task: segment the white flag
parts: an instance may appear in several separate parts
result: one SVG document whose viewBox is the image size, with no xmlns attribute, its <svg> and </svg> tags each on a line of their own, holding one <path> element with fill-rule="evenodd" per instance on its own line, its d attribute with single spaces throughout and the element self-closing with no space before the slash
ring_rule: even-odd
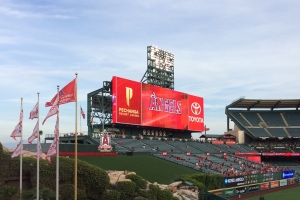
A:
<svg viewBox="0 0 300 200">
<path fill-rule="evenodd" d="M 21 137 L 22 135 L 22 123 L 19 122 L 16 126 L 12 133 L 10 137 L 11 137 L 16 140 L 15 136 L 16 137 Z"/>
<path fill-rule="evenodd" d="M 47 161 L 51 163 L 51 157 L 55 155 L 56 155 L 57 142 L 58 140 L 56 136 L 56 134 L 54 138 L 54 139 L 47 153 L 46 157 Z"/>
<path fill-rule="evenodd" d="M 59 111 L 58 106 L 59 106 L 58 104 L 59 100 L 58 102 L 59 98 L 59 95 L 57 95 L 57 97 L 54 103 L 50 109 L 42 124 L 44 124 L 47 118 L 48 118 L 58 113 Z"/>
<path fill-rule="evenodd" d="M 20 122 L 22 126 L 23 118 L 23 105 L 21 100 L 21 108 L 20 115 L 19 124 Z"/>
<path fill-rule="evenodd" d="M 32 134 L 28 139 L 28 143 L 32 144 L 32 141 L 37 138 L 38 138 L 39 133 L 38 128 L 38 123 L 37 121 L 35 128 L 33 129 L 33 133 Z"/>
<path fill-rule="evenodd" d="M 39 118 L 38 117 L 38 104 L 37 102 L 33 109 L 30 113 L 29 119 Z"/>
<path fill-rule="evenodd" d="M 20 116 L 19 123 L 17 124 L 10 137 L 11 137 L 16 140 L 15 136 L 16 137 L 21 137 L 22 135 L 22 130 L 23 114 L 23 105 L 21 100 L 21 105 Z"/>
<path fill-rule="evenodd" d="M 57 115 L 57 119 L 55 128 L 54 132 L 55 134 L 54 139 L 47 153 L 46 158 L 48 162 L 51 162 L 51 157 L 55 155 L 56 155 L 57 145 L 59 144 L 57 144 L 59 140 L 59 118 Z"/>
<path fill-rule="evenodd" d="M 39 153 L 39 157 L 41 160 L 42 156 L 42 151 L 41 144 L 38 145 L 38 146 L 36 159 L 38 159 L 38 151 Z"/>
<path fill-rule="evenodd" d="M 14 151 L 11 156 L 13 158 L 19 156 L 20 156 L 21 152 L 21 140 L 20 143 L 19 143 Z"/>
</svg>

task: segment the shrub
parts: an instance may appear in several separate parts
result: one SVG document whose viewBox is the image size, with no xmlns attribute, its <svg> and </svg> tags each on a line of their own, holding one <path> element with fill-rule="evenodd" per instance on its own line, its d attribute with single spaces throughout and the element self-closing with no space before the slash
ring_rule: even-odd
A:
<svg viewBox="0 0 300 200">
<path fill-rule="evenodd" d="M 110 190 L 112 191 L 108 191 L 104 192 L 104 193 L 101 198 L 103 200 L 120 200 L 121 194 L 121 193 L 115 190 Z"/>
<path fill-rule="evenodd" d="M 136 184 L 136 188 L 139 189 L 146 189 L 147 185 L 147 181 L 145 180 L 140 176 L 133 174 L 129 174 L 131 175 L 126 175 L 126 179 L 129 179 Z"/>
<path fill-rule="evenodd" d="M 166 189 L 162 190 L 160 190 L 157 195 L 157 200 L 169 200 L 173 199 L 173 195 L 171 191 Z"/>
<path fill-rule="evenodd" d="M 19 188 L 11 186 L 5 185 L 3 185 L 0 189 L 0 199 L 3 200 L 8 200 L 15 195 L 18 194 L 19 190 Z"/>
<path fill-rule="evenodd" d="M 133 192 L 135 192 L 136 184 L 133 182 L 125 181 L 127 182 L 118 182 L 117 185 L 117 189 L 121 194 L 121 199 L 124 200 L 130 200 L 134 197 L 135 193 Z"/>
</svg>

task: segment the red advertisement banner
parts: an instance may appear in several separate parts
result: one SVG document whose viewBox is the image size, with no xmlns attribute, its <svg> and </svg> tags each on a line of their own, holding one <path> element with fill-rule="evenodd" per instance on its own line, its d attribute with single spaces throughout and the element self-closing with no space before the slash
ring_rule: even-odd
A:
<svg viewBox="0 0 300 200">
<path fill-rule="evenodd" d="M 261 153 L 257 152 L 235 152 L 235 155 L 242 156 L 254 156 L 261 155 Z"/>
<path fill-rule="evenodd" d="M 288 183 L 289 185 L 294 184 L 294 178 L 290 178 L 286 180 L 288 180 Z"/>
<path fill-rule="evenodd" d="M 224 142 L 222 141 L 213 141 L 210 143 L 215 144 L 224 144 Z"/>
<path fill-rule="evenodd" d="M 265 190 L 269 189 L 269 182 L 265 182 L 267 183 L 261 183 L 260 186 L 260 190 Z"/>
<path fill-rule="evenodd" d="M 236 142 L 232 141 L 228 141 L 224 144 L 236 144 Z"/>
<path fill-rule="evenodd" d="M 293 152 L 283 153 L 273 152 L 271 153 L 262 153 L 263 156 L 288 156 L 286 157 L 291 156 L 300 156 L 300 153 L 291 153 Z"/>
<path fill-rule="evenodd" d="M 275 188 L 279 187 L 279 181 L 277 180 L 275 181 L 271 181 L 270 184 L 270 188 Z"/>
</svg>

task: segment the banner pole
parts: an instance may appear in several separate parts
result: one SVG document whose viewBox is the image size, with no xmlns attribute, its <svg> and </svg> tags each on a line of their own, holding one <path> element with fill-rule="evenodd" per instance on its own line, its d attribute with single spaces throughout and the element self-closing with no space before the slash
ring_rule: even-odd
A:
<svg viewBox="0 0 300 200">
<path fill-rule="evenodd" d="M 76 84 L 75 89 L 76 95 L 75 93 L 76 97 L 76 103 L 75 107 L 76 105 L 75 118 L 75 159 L 74 176 L 74 200 L 77 200 L 77 132 L 78 132 L 77 128 L 78 124 L 77 126 L 78 117 L 77 112 L 78 114 L 77 107 L 78 107 L 77 104 L 78 103 L 77 96 L 77 78 L 78 74 L 77 72 L 75 73 L 76 77 Z"/>
<path fill-rule="evenodd" d="M 58 133 L 57 138 L 55 136 L 54 139 L 57 139 L 56 151 L 56 200 L 59 200 L 59 141 L 60 143 L 59 138 L 59 122 L 58 120 L 57 125 Z M 59 86 L 57 86 L 58 103 L 57 108 L 58 106 L 57 110 L 58 108 L 57 117 L 59 121 L 59 97 L 60 99 L 59 94 Z"/>
<path fill-rule="evenodd" d="M 39 115 L 40 111 L 39 106 L 39 94 L 41 93 L 37 93 L 38 95 L 38 127 L 37 131 L 38 129 L 37 148 L 37 188 L 36 199 L 39 200 L 39 168 L 40 152 L 39 150 L 40 146 L 40 141 L 39 126 Z"/>
<path fill-rule="evenodd" d="M 20 152 L 20 199 L 22 199 L 22 168 L 23 152 L 23 98 L 21 98 L 21 117 L 20 121 L 22 122 L 21 129 L 21 142 L 20 146 L 21 144 L 20 149 L 21 147 Z"/>
</svg>

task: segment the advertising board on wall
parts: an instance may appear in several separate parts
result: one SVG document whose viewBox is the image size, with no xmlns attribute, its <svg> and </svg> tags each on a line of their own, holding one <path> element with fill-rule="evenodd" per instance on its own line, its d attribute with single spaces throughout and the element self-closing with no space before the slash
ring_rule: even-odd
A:
<svg viewBox="0 0 300 200">
<path fill-rule="evenodd" d="M 287 171 L 282 171 L 282 179 L 293 178 L 294 176 L 294 170 L 285 170 Z"/>
<path fill-rule="evenodd" d="M 266 190 L 270 188 L 269 186 L 269 182 L 264 182 L 266 183 L 261 183 L 260 186 L 260 190 Z"/>
<path fill-rule="evenodd" d="M 277 180 L 273 181 L 270 181 L 270 188 L 275 188 L 279 187 L 279 181 Z"/>
<path fill-rule="evenodd" d="M 286 180 L 288 179 L 284 179 L 279 181 L 279 185 L 280 187 L 283 186 L 287 186 L 288 181 Z"/>
<path fill-rule="evenodd" d="M 204 131 L 204 106 L 203 98 L 172 90 L 152 85 L 134 81 L 114 76 L 112 80 L 112 115 L 113 123 L 129 124 L 153 127 L 168 128 L 195 131 Z"/>
<path fill-rule="evenodd" d="M 224 187 L 230 187 L 241 186 L 246 184 L 245 179 L 245 177 L 243 176 L 237 176 L 233 177 L 228 177 L 224 178 Z"/>
<path fill-rule="evenodd" d="M 295 183 L 295 179 L 293 178 L 288 178 L 290 179 L 286 179 L 288 180 L 288 184 L 290 185 Z"/>
<path fill-rule="evenodd" d="M 236 195 L 235 190 L 234 188 L 230 189 L 227 189 L 223 190 L 223 197 L 227 198 L 228 197 L 235 196 Z"/>
<path fill-rule="evenodd" d="M 238 187 L 240 188 L 236 188 L 236 194 L 238 195 L 239 194 L 243 194 L 247 193 L 247 188 L 245 187 Z"/>
<path fill-rule="evenodd" d="M 248 192 L 251 193 L 249 192 L 254 192 L 259 191 L 259 185 L 252 185 L 248 187 Z"/>
</svg>

